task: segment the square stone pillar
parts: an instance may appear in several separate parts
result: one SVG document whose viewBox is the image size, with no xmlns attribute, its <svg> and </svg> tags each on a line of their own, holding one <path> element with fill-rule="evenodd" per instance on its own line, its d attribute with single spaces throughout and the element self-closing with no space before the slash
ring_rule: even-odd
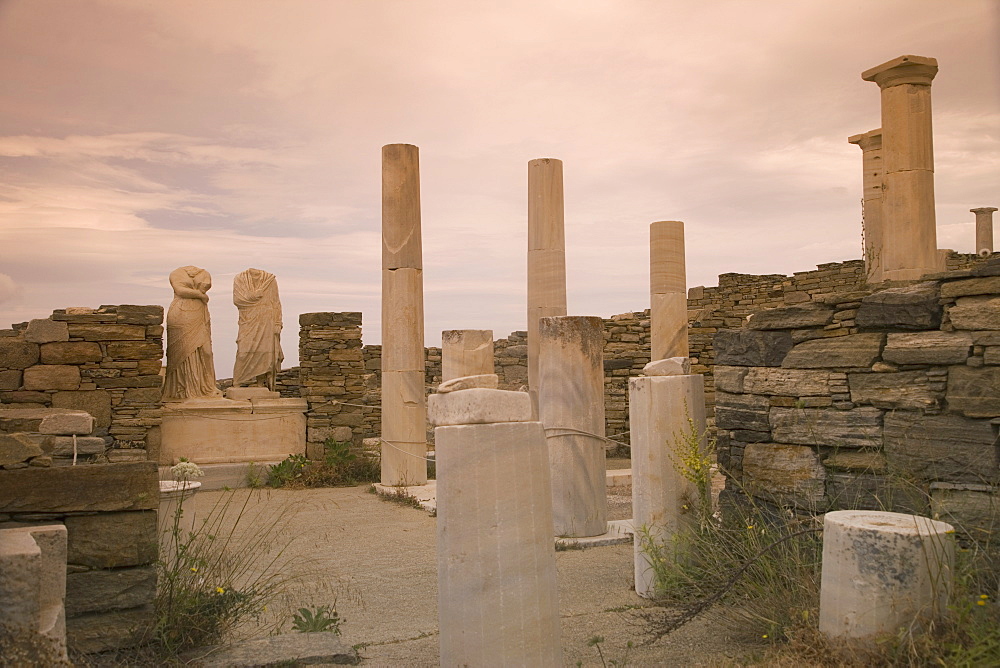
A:
<svg viewBox="0 0 1000 668">
<path fill-rule="evenodd" d="M 867 283 L 877 283 L 883 281 L 882 250 L 883 243 L 882 220 L 883 182 L 884 176 L 882 153 L 882 132 L 880 128 L 862 134 L 854 135 L 848 138 L 848 142 L 859 146 L 862 150 L 863 192 L 863 218 L 864 258 L 866 273 Z"/>
</svg>

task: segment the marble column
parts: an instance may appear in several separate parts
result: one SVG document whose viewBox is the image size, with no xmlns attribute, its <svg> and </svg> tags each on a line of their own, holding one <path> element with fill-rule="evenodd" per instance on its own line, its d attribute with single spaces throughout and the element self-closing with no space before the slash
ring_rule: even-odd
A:
<svg viewBox="0 0 1000 668">
<path fill-rule="evenodd" d="M 545 427 L 552 475 L 552 499 L 556 536 L 581 537 L 601 535 L 607 532 L 606 469 L 605 443 L 602 439 L 605 429 L 603 353 L 603 323 L 599 317 L 579 316 L 541 317 L 539 327 L 538 408 L 540 420 Z"/>
<path fill-rule="evenodd" d="M 382 485 L 419 485 L 427 482 L 426 427 L 423 294 L 418 147 L 404 144 L 389 144 L 382 148 L 382 363 L 381 480 Z"/>
<path fill-rule="evenodd" d="M 456 378 L 494 373 L 493 330 L 444 330 L 442 334 L 442 381 L 448 381 Z"/>
<path fill-rule="evenodd" d="M 862 134 L 854 135 L 848 138 L 848 142 L 859 146 L 862 150 L 863 188 L 863 215 L 864 257 L 867 283 L 877 283 L 882 281 L 882 209 L 883 187 L 882 132 L 880 128 Z"/>
<path fill-rule="evenodd" d="M 931 99 L 931 83 L 938 70 L 937 61 L 927 57 L 904 55 L 863 72 L 862 79 L 878 83 L 881 91 L 881 109 L 884 170 L 884 185 L 882 215 L 882 258 L 883 278 L 887 280 L 912 280 L 937 270 L 937 245 L 935 212 Z"/>
<path fill-rule="evenodd" d="M 534 395 L 538 391 L 539 346 L 539 317 L 562 316 L 567 315 L 563 184 L 563 169 L 561 160 L 549 158 L 531 160 L 528 164 L 528 256 L 527 305 L 528 387 Z"/>
<path fill-rule="evenodd" d="M 479 387 L 447 392 L 444 385 L 428 399 L 428 415 L 434 425 L 438 473 L 437 511 L 438 601 L 440 657 L 441 666 L 562 666 L 560 624 L 550 478 L 544 431 L 541 423 L 532 419 L 533 410 L 529 394 Z M 486 380 L 481 376 L 467 381 Z"/>
<path fill-rule="evenodd" d="M 651 309 L 651 360 L 689 356 L 685 260 L 684 223 L 677 221 L 663 221 L 650 224 L 650 287 Z"/>
<path fill-rule="evenodd" d="M 976 253 L 982 257 L 987 257 L 992 254 L 994 250 L 993 239 L 993 213 L 999 209 L 993 207 L 972 208 L 970 211 L 974 213 L 976 217 Z"/>
<path fill-rule="evenodd" d="M 684 444 L 677 439 L 690 431 L 689 417 L 697 433 L 703 450 L 707 450 L 703 375 L 698 374 L 650 375 L 629 379 L 629 408 L 631 439 L 633 522 L 637 531 L 634 537 L 634 579 L 636 592 L 642 597 L 652 597 L 655 593 L 655 575 L 647 552 L 648 540 L 663 548 L 666 559 L 674 558 L 674 538 L 686 528 L 696 526 L 700 501 L 697 486 L 685 478 L 679 466 L 684 457 Z"/>
</svg>

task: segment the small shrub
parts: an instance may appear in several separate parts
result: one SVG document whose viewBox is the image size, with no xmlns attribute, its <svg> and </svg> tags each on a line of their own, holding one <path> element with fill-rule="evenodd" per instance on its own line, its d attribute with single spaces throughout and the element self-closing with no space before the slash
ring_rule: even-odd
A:
<svg viewBox="0 0 1000 668">
<path fill-rule="evenodd" d="M 293 615 L 293 629 L 298 632 L 306 633 L 311 632 L 330 632 L 340 635 L 340 625 L 342 621 L 337 612 L 335 606 L 322 605 L 311 609 L 306 607 L 300 608 Z"/>
<path fill-rule="evenodd" d="M 292 455 L 270 468 L 268 484 L 273 487 L 308 488 L 343 486 L 351 486 L 378 480 L 380 475 L 380 463 L 377 457 L 355 451 L 350 443 L 337 441 L 331 438 L 324 441 L 324 456 L 322 460 L 310 461 L 303 455 Z"/>
</svg>

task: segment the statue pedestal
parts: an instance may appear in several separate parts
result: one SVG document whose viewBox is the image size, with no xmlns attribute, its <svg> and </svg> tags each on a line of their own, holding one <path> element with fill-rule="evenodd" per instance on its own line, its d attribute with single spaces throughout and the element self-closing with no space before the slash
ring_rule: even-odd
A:
<svg viewBox="0 0 1000 668">
<path fill-rule="evenodd" d="M 304 399 L 262 398 L 239 400 L 217 398 L 193 399 L 163 403 L 162 438 L 159 464 L 170 465 L 177 463 L 182 457 L 199 464 L 284 460 L 289 454 L 305 454 L 306 417 L 307 403 Z"/>
</svg>

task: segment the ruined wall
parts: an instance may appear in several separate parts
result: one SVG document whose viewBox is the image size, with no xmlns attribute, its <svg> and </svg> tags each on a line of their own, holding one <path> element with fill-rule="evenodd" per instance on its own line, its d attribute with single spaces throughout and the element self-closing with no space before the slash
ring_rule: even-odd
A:
<svg viewBox="0 0 1000 668">
<path fill-rule="evenodd" d="M 758 312 L 740 329 L 721 330 L 715 337 L 716 426 L 718 430 L 718 460 L 728 477 L 727 491 L 747 493 L 775 504 L 807 512 L 850 507 L 934 514 L 969 532 L 992 513 L 1000 473 L 1000 259 L 973 269 L 936 275 L 927 280 L 889 289 L 873 288 L 830 294 L 802 304 Z"/>
<path fill-rule="evenodd" d="M 163 354 L 163 309 L 159 306 L 120 305 L 56 310 L 51 317 L 14 325 L 12 329 L 0 330 L 0 403 L 12 408 L 51 407 L 84 410 L 95 417 L 97 425 L 95 435 L 104 438 L 109 449 L 107 455 L 111 461 L 155 460 L 159 443 L 159 426 L 161 418 L 161 370 Z"/>
</svg>

